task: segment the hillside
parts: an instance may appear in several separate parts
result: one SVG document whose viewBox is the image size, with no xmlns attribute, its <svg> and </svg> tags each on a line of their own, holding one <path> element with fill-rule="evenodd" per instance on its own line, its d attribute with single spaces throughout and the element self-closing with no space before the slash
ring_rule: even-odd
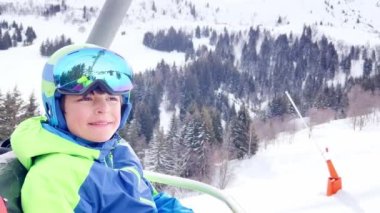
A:
<svg viewBox="0 0 380 213">
<path fill-rule="evenodd" d="M 306 132 L 299 133 L 295 136 L 278 137 L 279 143 L 271 141 L 281 132 L 298 130 L 299 126 L 294 122 L 295 114 L 283 91 L 289 91 L 302 113 L 312 125 L 372 113 L 380 107 L 380 50 L 379 46 L 380 12 L 380 1 L 338 0 L 311 1 L 306 3 L 302 0 L 279 1 L 275 0 L 225 0 L 208 2 L 204 0 L 185 1 L 181 0 L 134 0 L 122 25 L 110 48 L 125 57 L 135 72 L 132 96 L 133 110 L 128 126 L 119 132 L 129 141 L 148 168 L 155 168 L 154 160 L 148 160 L 143 157 L 162 143 L 178 143 L 186 149 L 161 150 L 164 156 L 187 159 L 186 165 L 179 169 L 176 175 L 212 183 L 214 179 L 214 174 L 221 162 L 238 159 L 237 166 L 256 168 L 252 171 L 236 170 L 233 174 L 240 174 L 230 184 L 231 192 L 247 183 L 250 189 L 260 189 L 252 196 L 258 200 L 264 195 L 266 201 L 255 207 L 250 207 L 249 192 L 237 189 L 237 194 L 245 194 L 238 199 L 253 212 L 265 212 L 273 196 L 281 205 L 273 205 L 269 212 L 278 212 L 284 208 L 287 212 L 320 209 L 326 203 L 331 204 L 333 210 L 346 208 L 333 204 L 323 196 L 327 175 L 319 176 L 325 169 L 317 154 L 304 144 Z M 47 58 L 40 55 L 43 44 L 56 42 L 63 35 L 74 43 L 84 43 L 105 0 L 37 0 L 7 0 L 0 3 L 0 23 L 8 23 L 1 25 L 1 38 L 12 38 L 12 45 L 0 51 L 0 78 L 1 104 L 6 103 L 6 93 L 17 86 L 25 100 L 34 90 L 37 100 L 41 100 L 39 92 L 42 69 Z M 36 37 L 32 42 L 14 41 L 21 24 L 24 31 L 29 27 L 34 29 Z M 368 201 L 369 206 L 358 204 L 347 208 L 356 212 L 371 211 L 376 199 Z M 340 200 L 344 204 L 361 197 L 343 194 Z M 375 184 L 371 181 L 363 194 L 371 194 L 371 187 Z M 283 201 L 296 184 L 294 195 Z M 335 136 L 335 132 L 324 130 L 323 135 Z M 378 148 L 371 143 L 374 137 L 370 132 L 369 147 Z M 339 139 L 319 139 L 317 130 L 315 140 L 335 141 Z M 305 174 L 304 183 L 295 179 Z M 311 185 L 305 180 L 322 181 Z M 285 137 L 293 146 L 284 145 Z M 347 167 L 346 158 L 339 162 Z M 302 201 L 300 206 L 291 199 Z M 273 188 L 267 178 L 275 182 Z M 310 170 L 310 165 L 321 169 Z M 354 189 L 355 194 L 363 191 Z M 347 153 L 356 150 L 354 146 Z M 283 189 L 278 195 L 276 189 Z M 266 194 L 266 187 L 270 193 Z"/>
<path fill-rule="evenodd" d="M 363 129 L 353 129 L 352 119 L 339 120 L 314 127 L 310 135 L 305 129 L 292 134 L 283 134 L 274 141 L 268 141 L 267 145 L 251 159 L 236 162 L 237 166 L 233 170 L 233 180 L 224 191 L 236 201 L 246 212 L 285 213 L 324 213 L 328 212 L 361 213 L 375 213 L 379 211 L 380 193 L 380 185 L 378 181 L 380 174 L 373 166 L 373 162 L 379 161 L 380 146 L 377 140 L 379 136 L 378 113 L 366 115 L 366 121 Z M 328 147 L 332 155 L 332 160 L 338 173 L 342 179 L 343 186 L 341 191 L 332 196 L 326 196 L 328 172 L 326 164 L 313 143 Z M 226 213 L 231 211 L 218 200 L 205 195 L 184 199 L 184 203 L 192 207 L 199 213 L 214 212 Z"/>
</svg>

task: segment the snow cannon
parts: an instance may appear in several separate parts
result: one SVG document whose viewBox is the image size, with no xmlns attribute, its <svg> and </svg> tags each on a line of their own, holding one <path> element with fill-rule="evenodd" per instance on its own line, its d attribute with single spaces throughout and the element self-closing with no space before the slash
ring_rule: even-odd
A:
<svg viewBox="0 0 380 213">
<path fill-rule="evenodd" d="M 323 149 L 322 148 L 319 144 L 315 142 L 315 144 L 321 155 L 323 157 L 327 164 L 330 175 L 328 179 L 327 192 L 327 196 L 329 196 L 333 195 L 339 191 L 342 187 L 342 182 L 341 177 L 339 177 L 331 159 L 329 155 L 329 150 L 327 146 Z M 309 125 L 306 123 L 298 108 L 292 98 L 288 92 L 289 91 L 285 91 L 285 93 L 290 102 L 291 103 L 302 122 L 305 127 L 305 128 L 310 129 Z"/>
<path fill-rule="evenodd" d="M 340 177 L 339 177 L 331 160 L 330 159 L 326 161 L 328 166 L 328 171 L 329 169 L 330 177 L 328 178 L 328 182 L 327 191 L 326 193 L 328 197 L 329 196 L 333 195 L 342 188 L 342 181 Z"/>
</svg>

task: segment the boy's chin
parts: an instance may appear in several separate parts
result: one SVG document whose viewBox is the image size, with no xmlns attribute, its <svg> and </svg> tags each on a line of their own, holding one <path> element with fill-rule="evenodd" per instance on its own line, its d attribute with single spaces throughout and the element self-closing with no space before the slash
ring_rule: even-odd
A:
<svg viewBox="0 0 380 213">
<path fill-rule="evenodd" d="M 107 138 L 97 138 L 89 140 L 90 141 L 96 143 L 103 143 L 108 141 L 108 139 L 109 141 L 111 137 Z"/>
<path fill-rule="evenodd" d="M 102 135 L 98 135 L 100 136 L 94 135 L 92 135 L 88 137 L 83 138 L 85 139 L 92 142 L 97 143 L 102 143 L 106 142 L 111 139 L 112 135 L 106 135 L 108 136 Z"/>
</svg>

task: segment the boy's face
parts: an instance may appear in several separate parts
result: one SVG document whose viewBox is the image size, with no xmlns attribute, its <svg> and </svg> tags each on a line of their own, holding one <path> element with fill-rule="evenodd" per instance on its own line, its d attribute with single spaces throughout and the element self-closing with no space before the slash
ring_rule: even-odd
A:
<svg viewBox="0 0 380 213">
<path fill-rule="evenodd" d="M 85 96 L 77 95 L 66 95 L 64 101 L 64 114 L 68 128 L 71 133 L 84 139 L 94 142 L 104 142 L 110 139 L 119 127 L 121 116 L 121 97 L 117 95 L 111 95 L 103 93 L 92 92 Z"/>
</svg>

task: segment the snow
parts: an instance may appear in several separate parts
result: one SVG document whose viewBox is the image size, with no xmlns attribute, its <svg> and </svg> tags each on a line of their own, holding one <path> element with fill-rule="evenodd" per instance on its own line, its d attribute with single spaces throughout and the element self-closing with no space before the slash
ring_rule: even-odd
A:
<svg viewBox="0 0 380 213">
<path fill-rule="evenodd" d="M 380 173 L 376 168 L 376 162 L 380 162 L 380 144 L 377 140 L 380 135 L 380 113 L 368 115 L 367 123 L 362 130 L 353 130 L 352 119 L 339 120 L 313 127 L 310 139 L 309 132 L 305 129 L 299 131 L 293 135 L 283 134 L 274 141 L 270 141 L 252 158 L 236 163 L 236 167 L 233 171 L 234 178 L 223 191 L 230 196 L 247 212 L 275 212 L 288 213 L 337 212 L 376 213 L 380 210 Z M 231 212 L 228 207 L 218 200 L 207 195 L 200 195 L 181 200 L 185 205 L 190 206 L 198 213 L 207 212 Z M 334 195 L 326 196 L 327 182 L 329 175 L 326 162 L 314 144 L 323 147 L 327 146 L 330 150 L 331 158 L 336 169 L 342 180 L 343 188 Z"/>
<path fill-rule="evenodd" d="M 380 144 L 377 140 L 380 135 L 379 115 L 373 114 L 372 119 L 361 131 L 353 129 L 350 119 L 335 121 L 314 127 L 310 139 L 308 131 L 302 130 L 293 135 L 284 134 L 274 141 L 266 142 L 262 149 L 251 159 L 232 163 L 236 166 L 233 172 L 234 177 L 224 191 L 235 199 L 246 212 L 359 212 L 374 213 L 380 211 L 380 175 L 375 164 L 380 161 Z M 128 60 L 135 72 L 143 72 L 154 67 L 163 59 L 170 64 L 182 65 L 186 63 L 184 54 L 176 52 L 166 53 L 153 50 L 142 45 L 143 34 L 147 31 L 155 31 L 175 26 L 191 32 L 198 26 L 211 26 L 221 32 L 225 28 L 230 31 L 247 30 L 251 26 L 265 29 L 274 34 L 287 33 L 300 34 L 304 25 L 312 25 L 316 31 L 316 36 L 324 34 L 330 39 L 344 45 L 359 45 L 375 47 L 380 44 L 379 33 L 376 29 L 380 29 L 380 8 L 377 0 L 314 1 L 294 0 L 285 1 L 271 0 L 193 0 L 199 18 L 194 20 L 183 0 L 180 7 L 174 4 L 172 0 L 154 1 L 160 13 L 156 14 L 142 8 L 150 8 L 153 0 L 133 0 L 128 15 L 112 44 L 111 49 L 121 54 Z M 95 20 L 91 19 L 89 23 L 83 22 L 72 23 L 67 15 L 58 15 L 48 19 L 32 15 L 24 16 L 12 16 L 2 13 L 0 20 L 15 21 L 25 27 L 31 26 L 36 30 L 37 38 L 32 46 L 19 47 L 0 52 L 0 90 L 3 94 L 17 86 L 26 99 L 34 90 L 37 100 L 41 100 L 40 94 L 41 74 L 46 58 L 40 57 L 39 48 L 42 41 L 55 38 L 63 34 L 75 43 L 85 42 Z M 327 180 L 329 176 L 325 161 L 314 144 L 327 144 L 331 152 L 333 162 L 343 181 L 343 189 L 333 196 L 326 196 Z M 230 212 L 220 201 L 205 195 L 182 199 L 185 204 L 194 208 L 195 212 Z M 100 8 L 105 0 L 66 0 L 67 4 L 77 7 L 78 11 L 85 5 L 91 5 Z M 362 75 L 363 61 L 352 63 L 352 75 L 356 77 Z M 21 5 L 33 2 L 38 5 L 46 0 L 2 0 L 2 2 L 16 2 Z M 171 115 L 162 112 L 161 126 L 167 131 Z M 194 41 L 194 47 L 204 44 L 209 47 L 207 38 Z M 344 75 L 339 75 L 335 83 L 341 81 Z M 283 20 L 282 24 L 276 23 L 280 16 Z M 61 0 L 49 0 L 51 4 Z M 178 8 L 182 10 L 182 14 L 177 13 Z M 361 23 L 356 23 L 359 16 Z"/>
<path fill-rule="evenodd" d="M 15 152 L 7 152 L 3 154 L 2 154 L 0 159 L 0 163 L 6 163 L 16 158 L 15 154 L 13 153 Z"/>
<path fill-rule="evenodd" d="M 342 71 L 340 71 L 336 73 L 334 79 L 330 81 L 327 81 L 327 85 L 329 86 L 333 86 L 335 87 L 339 85 L 344 86 L 346 82 L 346 77 L 347 77 L 345 73 Z M 356 71 L 361 69 L 360 67 L 356 67 L 352 69 Z M 362 75 L 362 71 L 360 75 L 357 75 L 357 73 L 353 74 L 350 75 L 354 76 L 356 75 L 356 77 Z"/>
<path fill-rule="evenodd" d="M 173 116 L 174 113 L 176 113 L 176 115 L 177 117 L 179 113 L 177 113 L 175 112 L 166 110 L 167 107 L 165 107 L 169 104 L 167 98 L 166 100 L 166 96 L 164 96 L 163 100 L 160 104 L 159 108 L 160 112 L 160 127 L 164 132 L 166 135 L 169 131 L 171 126 L 171 120 Z M 180 110 L 175 110 L 178 111 Z"/>
<path fill-rule="evenodd" d="M 351 66 L 352 66 L 352 70 L 356 71 L 357 72 L 353 72 L 350 74 L 354 77 L 358 77 L 362 76 L 363 72 L 364 60 L 360 59 L 361 60 L 353 61 L 353 62 Z"/>
</svg>

